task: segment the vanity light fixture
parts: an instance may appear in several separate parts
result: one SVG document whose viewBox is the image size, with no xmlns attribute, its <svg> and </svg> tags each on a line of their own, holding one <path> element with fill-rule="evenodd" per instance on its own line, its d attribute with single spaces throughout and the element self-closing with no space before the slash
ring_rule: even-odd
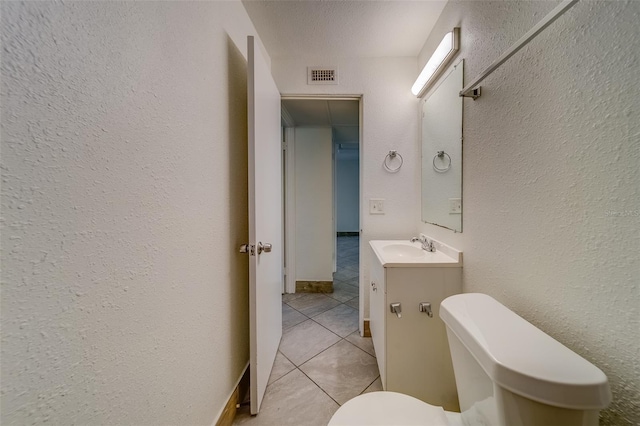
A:
<svg viewBox="0 0 640 426">
<path fill-rule="evenodd" d="M 460 28 L 456 27 L 451 32 L 447 33 L 424 67 L 411 89 L 413 94 L 417 97 L 422 96 L 427 88 L 432 84 L 454 56 L 459 49 L 459 38 Z"/>
</svg>

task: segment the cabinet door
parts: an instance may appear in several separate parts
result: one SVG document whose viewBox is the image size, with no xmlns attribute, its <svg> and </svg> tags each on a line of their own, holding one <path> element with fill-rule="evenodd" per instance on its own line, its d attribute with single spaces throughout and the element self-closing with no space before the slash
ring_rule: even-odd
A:
<svg viewBox="0 0 640 426">
<path fill-rule="evenodd" d="M 386 273 L 387 305 L 385 312 L 386 320 L 386 340 L 387 390 L 405 393 L 433 405 L 442 406 L 447 410 L 454 411 L 458 409 L 455 383 L 445 326 L 439 315 L 440 304 L 446 296 L 460 292 L 459 286 L 447 282 L 445 268 L 388 268 Z M 419 302 L 431 302 L 433 317 L 419 311 Z M 402 303 L 402 318 L 398 318 L 387 306 L 391 303 Z"/>
<path fill-rule="evenodd" d="M 384 269 L 377 259 L 374 254 L 371 264 L 370 277 L 371 275 L 370 292 L 370 327 L 383 389 L 386 389 L 386 353 L 385 344 L 386 328 L 384 315 L 385 311 L 385 284 Z"/>
</svg>

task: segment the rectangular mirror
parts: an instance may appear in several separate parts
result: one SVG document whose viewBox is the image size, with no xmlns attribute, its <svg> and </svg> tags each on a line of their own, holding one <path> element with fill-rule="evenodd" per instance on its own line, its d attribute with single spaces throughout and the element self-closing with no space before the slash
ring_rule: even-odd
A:
<svg viewBox="0 0 640 426">
<path fill-rule="evenodd" d="M 463 98 L 458 95 L 463 87 L 463 62 L 461 59 L 439 83 L 422 104 L 422 221 L 450 229 L 456 232 L 462 232 L 462 126 Z"/>
</svg>

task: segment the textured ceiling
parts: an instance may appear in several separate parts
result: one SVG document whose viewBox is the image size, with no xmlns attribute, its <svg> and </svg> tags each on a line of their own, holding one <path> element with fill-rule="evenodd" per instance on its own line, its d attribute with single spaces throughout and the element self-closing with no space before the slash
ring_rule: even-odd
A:
<svg viewBox="0 0 640 426">
<path fill-rule="evenodd" d="M 278 0 L 243 0 L 244 5 L 262 40 L 271 58 L 331 56 L 329 57 L 374 57 L 417 56 L 447 1 L 436 0 L 396 1 L 338 0 L 327 1 L 317 0 L 283 1 Z"/>
</svg>

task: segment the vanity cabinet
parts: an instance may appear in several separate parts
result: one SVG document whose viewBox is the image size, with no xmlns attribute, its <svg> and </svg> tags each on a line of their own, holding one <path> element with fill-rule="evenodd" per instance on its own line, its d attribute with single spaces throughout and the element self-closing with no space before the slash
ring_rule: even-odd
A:
<svg viewBox="0 0 640 426">
<path fill-rule="evenodd" d="M 458 401 L 455 382 L 445 326 L 439 315 L 440 303 L 448 296 L 462 292 L 461 273 L 461 263 L 444 266 L 440 263 L 406 264 L 383 265 L 383 262 L 372 249 L 370 267 L 370 328 L 384 390 L 398 392 L 410 395 L 433 405 L 441 406 L 450 411 L 459 411 Z M 432 316 L 419 310 L 420 303 L 430 303 Z M 401 312 L 397 314 L 391 311 L 390 305 L 400 303 Z"/>
</svg>

